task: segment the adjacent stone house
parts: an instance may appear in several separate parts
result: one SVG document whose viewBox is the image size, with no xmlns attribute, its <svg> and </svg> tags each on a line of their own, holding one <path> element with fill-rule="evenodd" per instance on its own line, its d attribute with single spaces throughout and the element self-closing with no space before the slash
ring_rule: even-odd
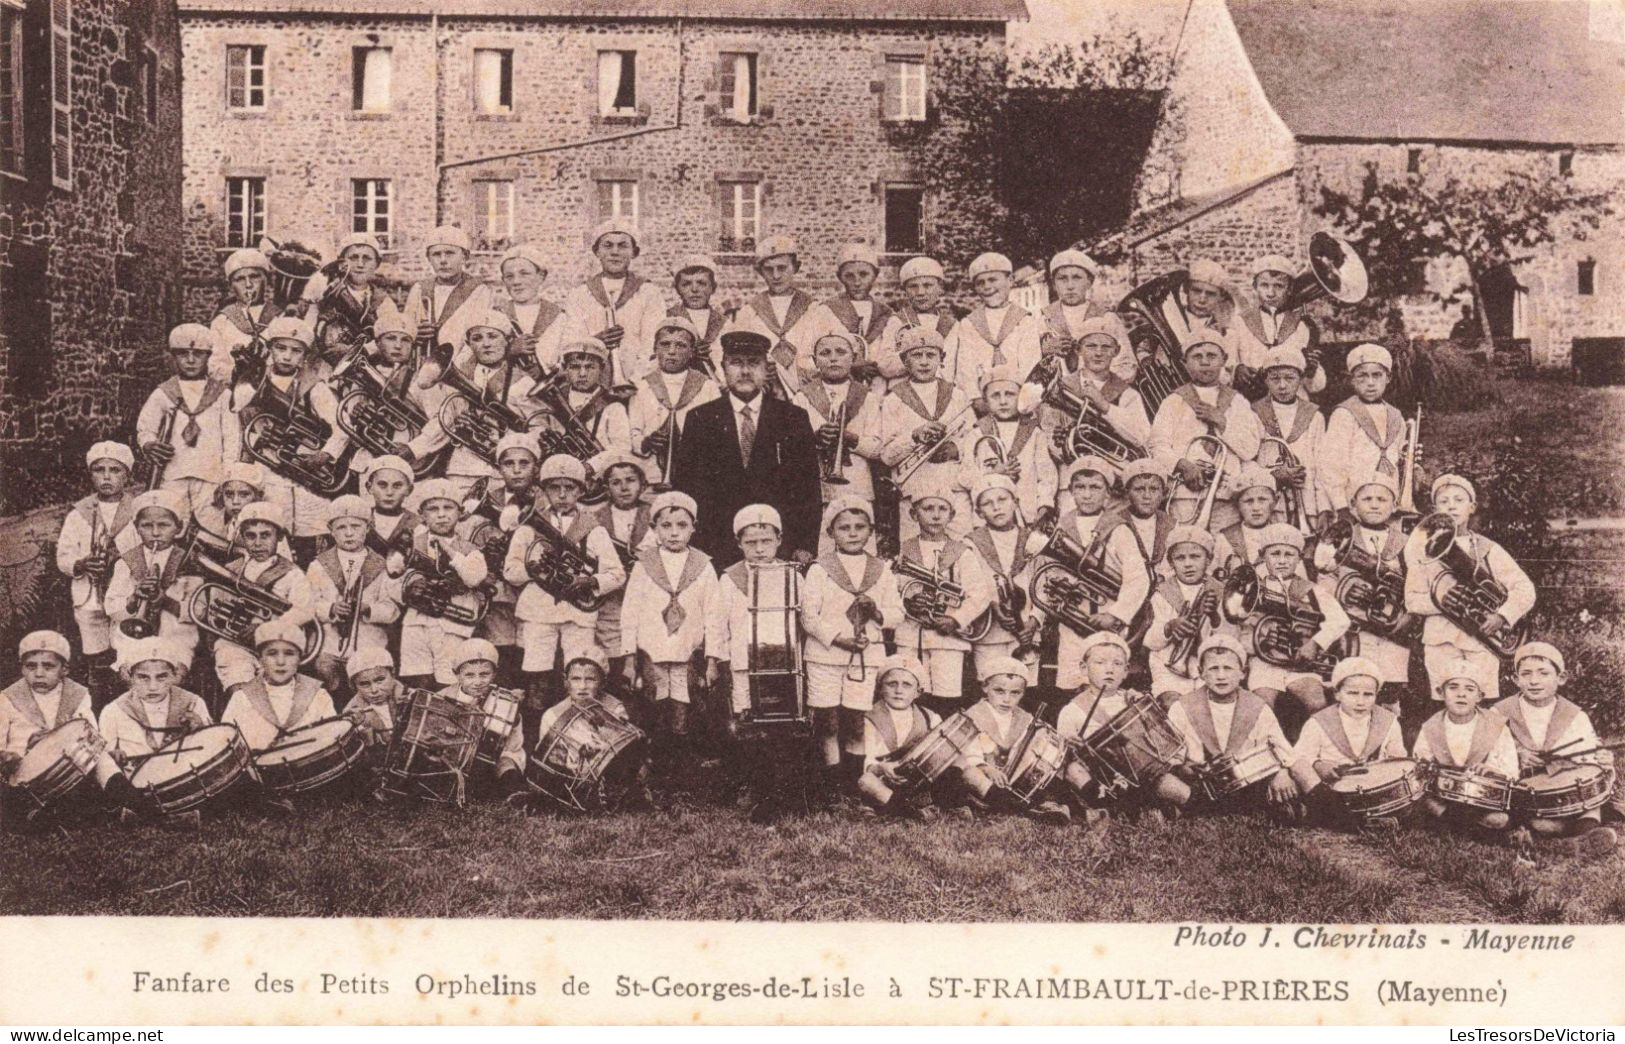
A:
<svg viewBox="0 0 1625 1044">
<path fill-rule="evenodd" d="M 180 41 L 174 0 L 0 0 L 0 477 L 0 513 L 61 498 L 82 488 L 82 453 L 92 442 L 124 431 L 164 364 L 165 336 L 180 313 L 181 203 Z"/>
<path fill-rule="evenodd" d="M 1323 185 L 1353 193 L 1373 166 L 1379 178 L 1399 179 L 1415 172 L 1489 183 L 1515 172 L 1572 177 L 1580 187 L 1618 189 L 1625 210 L 1625 44 L 1603 6 L 1576 0 L 1530 3 L 1502 0 L 1192 0 L 1177 41 L 1176 69 L 1166 110 L 1181 112 L 1179 123 L 1158 136 L 1139 179 L 1137 213 L 1117 234 L 1086 245 L 1116 259 L 1103 292 L 1107 297 L 1198 256 L 1215 258 L 1244 280 L 1249 261 L 1268 251 L 1302 259 L 1309 235 L 1327 224 L 1311 212 Z M 1567 367 L 1575 340 L 1625 337 L 1625 296 L 1616 291 L 1625 274 L 1625 216 L 1616 215 L 1583 237 L 1570 233 L 1484 281 L 1485 305 L 1496 337 L 1527 339 L 1536 366 Z M 1445 258 L 1426 265 L 1416 294 L 1397 303 L 1411 336 L 1444 338 L 1461 315 L 1465 271 Z"/>
<path fill-rule="evenodd" d="M 1007 21 L 1025 16 L 1022 0 L 918 0 L 904 5 L 862 0 L 702 0 L 540 0 L 181 0 L 187 128 L 185 223 L 189 314 L 204 317 L 220 298 L 222 253 L 266 233 L 328 243 L 354 229 L 385 238 L 395 275 L 406 280 L 423 274 L 423 235 L 440 222 L 460 224 L 480 243 L 484 271 L 509 242 L 540 244 L 551 262 L 550 292 L 557 296 L 589 273 L 585 233 L 607 215 L 633 217 L 647 233 L 638 269 L 663 281 L 679 256 L 703 252 L 721 263 L 724 295 L 738 301 L 755 284 L 750 257 L 759 238 L 784 232 L 799 238 L 813 282 L 832 282 L 833 259 L 843 240 L 866 239 L 894 265 L 929 244 L 932 204 L 927 177 L 906 160 L 908 142 L 938 129 L 932 98 L 942 56 L 960 48 L 1000 50 Z"/>
</svg>

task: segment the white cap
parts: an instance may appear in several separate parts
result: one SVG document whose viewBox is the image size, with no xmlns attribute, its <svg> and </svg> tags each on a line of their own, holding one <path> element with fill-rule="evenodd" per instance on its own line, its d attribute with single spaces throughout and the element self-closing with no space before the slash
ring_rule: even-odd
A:
<svg viewBox="0 0 1625 1044">
<path fill-rule="evenodd" d="M 37 652 L 49 652 L 54 654 L 64 663 L 70 662 L 71 654 L 70 645 L 66 637 L 60 633 L 52 630 L 36 630 L 25 635 L 19 644 L 18 651 L 19 660 Z"/>
<path fill-rule="evenodd" d="M 424 242 L 425 251 L 435 246 L 449 245 L 460 248 L 466 253 L 472 253 L 472 243 L 467 233 L 459 227 L 452 225 L 445 225 L 434 228 Z"/>
<path fill-rule="evenodd" d="M 443 478 L 430 478 L 416 485 L 411 496 L 414 508 L 420 510 L 431 502 L 441 500 L 449 501 L 461 508 L 461 502 L 456 487 L 450 480 Z"/>
<path fill-rule="evenodd" d="M 1147 456 L 1126 462 L 1119 470 L 1119 478 L 1125 488 L 1132 479 L 1147 475 L 1156 477 L 1166 485 L 1171 468 L 1164 462 L 1155 457 Z"/>
<path fill-rule="evenodd" d="M 898 279 L 900 284 L 905 285 L 911 280 L 917 278 L 934 278 L 940 280 L 945 280 L 945 273 L 941 264 L 932 258 L 922 256 L 911 258 L 900 267 Z"/>
<path fill-rule="evenodd" d="M 146 509 L 161 509 L 171 514 L 178 524 L 186 519 L 189 513 L 187 501 L 183 495 L 173 490 L 165 489 L 158 489 L 144 492 L 136 496 L 132 502 L 133 517 L 138 517 Z"/>
<path fill-rule="evenodd" d="M 213 351 L 213 337 L 208 327 L 195 323 L 183 323 L 173 328 L 168 339 L 168 347 L 170 351 L 184 350 L 209 352 Z"/>
<path fill-rule="evenodd" d="M 849 496 L 835 498 L 828 506 L 826 513 L 826 530 L 831 529 L 836 518 L 849 511 L 861 513 L 873 523 L 873 505 L 868 501 L 859 497 Z"/>
<path fill-rule="evenodd" d="M 107 459 L 116 461 L 128 469 L 133 467 L 134 459 L 133 454 L 129 447 L 122 443 L 111 441 L 102 441 L 92 445 L 86 454 L 85 461 L 87 466 L 94 464 L 97 460 Z"/>
<path fill-rule="evenodd" d="M 1060 485 L 1063 489 L 1069 487 L 1073 477 L 1081 472 L 1087 471 L 1097 473 L 1104 477 L 1109 485 L 1117 474 L 1117 469 L 1102 457 L 1092 454 L 1086 454 L 1075 459 L 1064 468 L 1060 480 Z"/>
<path fill-rule="evenodd" d="M 415 481 L 415 474 L 412 466 L 399 456 L 391 454 L 374 458 L 366 467 L 362 476 L 363 488 L 377 472 L 391 470 L 400 474 L 410 483 Z"/>
<path fill-rule="evenodd" d="M 999 383 L 1005 383 L 1013 385 L 1019 389 L 1022 384 L 1022 377 L 1013 365 L 1005 364 L 987 369 L 981 376 L 979 383 L 980 389 L 984 395 L 991 385 Z"/>
<path fill-rule="evenodd" d="M 1473 682 L 1478 688 L 1481 694 L 1487 694 L 1494 679 L 1495 667 L 1489 668 L 1477 661 L 1459 657 L 1442 662 L 1436 670 L 1429 670 L 1430 676 L 1438 679 L 1432 696 L 1436 700 L 1443 700 L 1442 690 L 1444 685 L 1451 680 L 1463 679 Z"/>
<path fill-rule="evenodd" d="M 1165 556 L 1180 544 L 1191 543 L 1200 546 L 1211 556 L 1215 550 L 1215 541 L 1211 532 L 1198 526 L 1187 524 L 1178 524 L 1171 529 L 1167 538 Z"/>
<path fill-rule="evenodd" d="M 352 679 L 366 671 L 378 668 L 387 668 L 393 672 L 395 665 L 386 647 L 362 647 L 349 656 L 345 663 L 346 676 Z"/>
<path fill-rule="evenodd" d="M 686 511 L 690 516 L 691 520 L 698 520 L 698 507 L 693 497 L 686 493 L 676 490 L 672 490 L 656 496 L 651 503 L 649 517 L 653 522 L 665 511 L 676 509 Z"/>
<path fill-rule="evenodd" d="M 1223 266 L 1209 259 L 1199 259 L 1192 261 L 1188 269 L 1188 281 L 1204 283 L 1224 289 L 1228 286 L 1228 275 Z"/>
<path fill-rule="evenodd" d="M 1252 460 L 1241 465 L 1234 484 L 1234 492 L 1237 496 L 1247 490 L 1257 487 L 1268 488 L 1273 494 L 1278 489 L 1276 481 L 1272 473 Z"/>
<path fill-rule="evenodd" d="M 1393 495 L 1397 497 L 1398 487 L 1397 479 L 1381 472 L 1375 472 L 1359 481 L 1354 490 L 1356 497 L 1367 487 L 1376 486 L 1387 490 Z"/>
<path fill-rule="evenodd" d="M 243 248 L 234 251 L 228 256 L 224 264 L 224 274 L 228 280 L 238 271 L 245 269 L 257 269 L 268 272 L 271 266 L 269 260 L 260 250 L 252 248 Z"/>
<path fill-rule="evenodd" d="M 1463 490 L 1467 493 L 1472 503 L 1476 504 L 1476 489 L 1472 483 L 1464 477 L 1453 473 L 1447 473 L 1436 478 L 1430 486 L 1430 500 L 1436 500 L 1443 489 L 1450 486 L 1454 486 Z"/>
<path fill-rule="evenodd" d="M 534 266 L 544 277 L 549 271 L 546 259 L 540 248 L 532 244 L 524 243 L 511 246 L 502 254 L 498 267 L 498 272 L 510 261 L 518 260 L 526 262 Z"/>
<path fill-rule="evenodd" d="M 1188 357 L 1193 350 L 1201 346 L 1213 346 L 1220 352 L 1221 356 L 1228 358 L 1228 349 L 1223 343 L 1202 332 L 1197 333 L 1185 340 L 1181 347 L 1181 358 Z"/>
<path fill-rule="evenodd" d="M 698 345 L 702 336 L 692 321 L 686 315 L 668 315 L 662 317 L 652 332 L 652 336 L 657 338 L 661 331 L 668 329 L 678 329 L 686 332 L 690 335 L 691 343 Z"/>
<path fill-rule="evenodd" d="M 256 501 L 248 504 L 242 509 L 237 518 L 239 531 L 250 522 L 264 522 L 274 525 L 286 535 L 289 529 L 285 513 L 280 506 L 266 501 Z"/>
<path fill-rule="evenodd" d="M 1239 639 L 1229 634 L 1219 632 L 1208 635 L 1201 643 L 1198 650 L 1197 661 L 1200 665 L 1208 652 L 1217 649 L 1221 649 L 1229 651 L 1236 655 L 1244 667 L 1247 663 L 1248 657 L 1247 651 Z"/>
<path fill-rule="evenodd" d="M 1076 267 L 1085 271 L 1093 278 L 1098 276 L 1098 266 L 1096 262 L 1080 249 L 1065 249 L 1055 254 L 1051 259 L 1048 266 L 1048 273 L 1052 276 L 1061 269 L 1068 267 Z"/>
<path fill-rule="evenodd" d="M 776 256 L 787 255 L 799 258 L 799 250 L 797 240 L 792 236 L 780 234 L 767 237 L 759 242 L 756 253 L 758 263 Z"/>
<path fill-rule="evenodd" d="M 916 658 L 903 653 L 895 653 L 885 658 L 879 666 L 876 675 L 877 685 L 885 679 L 887 675 L 894 671 L 903 671 L 912 675 L 923 690 L 929 683 L 930 676 L 921 662 Z"/>
<path fill-rule="evenodd" d="M 878 254 L 873 246 L 863 242 L 853 241 L 843 244 L 838 253 L 835 271 L 838 275 L 843 267 L 849 264 L 858 263 L 867 264 L 878 272 L 879 266 Z"/>
<path fill-rule="evenodd" d="M 987 659 L 979 668 L 977 677 L 979 682 L 984 683 L 995 676 L 1012 675 L 1020 678 L 1024 683 L 1028 677 L 1026 665 L 1019 660 L 1011 656 L 995 656 Z"/>
<path fill-rule="evenodd" d="M 1278 345 L 1267 350 L 1260 370 L 1267 373 L 1271 368 L 1288 367 L 1294 369 L 1301 375 L 1307 368 L 1306 360 L 1301 350 L 1293 346 L 1287 345 Z"/>
<path fill-rule="evenodd" d="M 686 271 L 703 269 L 710 272 L 715 277 L 717 269 L 716 262 L 710 257 L 703 254 L 689 254 L 681 258 L 673 268 L 673 278 Z"/>
<path fill-rule="evenodd" d="M 1116 633 L 1108 630 L 1098 630 L 1084 638 L 1078 647 L 1078 657 L 1080 661 L 1086 662 L 1089 654 L 1093 649 L 1105 645 L 1120 649 L 1126 658 L 1132 656 L 1131 651 L 1126 640 Z"/>
<path fill-rule="evenodd" d="M 911 508 L 927 500 L 940 500 L 952 510 L 956 507 L 952 487 L 945 483 L 938 483 L 911 493 L 909 499 Z"/>
<path fill-rule="evenodd" d="M 971 489 L 971 498 L 973 506 L 979 505 L 984 494 L 995 489 L 1002 489 L 1016 496 L 1016 490 L 1013 481 L 1006 475 L 996 472 L 984 472 L 976 477 Z"/>
<path fill-rule="evenodd" d="M 158 661 L 174 667 L 177 672 L 184 673 L 191 661 L 179 644 L 170 638 L 154 635 L 143 638 L 125 641 L 117 656 L 116 669 L 127 679 L 135 667 L 145 662 Z"/>
<path fill-rule="evenodd" d="M 1013 273 L 1013 266 L 1009 258 L 1002 254 L 991 252 L 987 252 L 978 256 L 971 262 L 967 272 L 968 278 L 973 279 L 981 274 L 989 272 L 997 272 L 1008 274 Z"/>
<path fill-rule="evenodd" d="M 637 225 L 623 218 L 611 217 L 597 224 L 589 235 L 587 245 L 589 250 L 595 250 L 599 242 L 604 236 L 614 233 L 625 234 L 633 240 L 634 256 L 641 251 L 641 233 Z"/>
<path fill-rule="evenodd" d="M 512 336 L 514 332 L 513 322 L 509 316 L 495 308 L 489 308 L 474 315 L 465 328 L 465 333 L 481 327 L 494 329 L 500 332 L 505 336 Z"/>
<path fill-rule="evenodd" d="M 1346 359 L 1346 372 L 1351 374 L 1358 366 L 1368 363 L 1374 363 L 1391 373 L 1393 369 L 1392 355 L 1385 347 L 1372 343 L 1365 343 L 1356 347 L 1349 352 Z"/>
<path fill-rule="evenodd" d="M 1086 337 L 1093 334 L 1103 334 L 1115 340 L 1120 348 L 1129 343 L 1129 334 L 1122 320 L 1113 311 L 1102 315 L 1092 316 L 1084 320 L 1078 331 L 1077 340 L 1081 342 Z"/>
<path fill-rule="evenodd" d="M 615 449 L 610 449 L 595 458 L 599 461 L 597 468 L 598 475 L 607 477 L 612 468 L 623 466 L 632 468 L 640 478 L 646 477 L 643 468 L 643 463 L 628 451 Z"/>
<path fill-rule="evenodd" d="M 940 352 L 945 350 L 944 339 L 933 326 L 910 326 L 902 329 L 897 336 L 897 345 L 899 357 L 906 357 L 910 352 L 924 348 L 933 348 Z"/>
<path fill-rule="evenodd" d="M 500 462 L 504 454 L 511 450 L 518 450 L 528 453 L 539 462 L 541 458 L 541 452 L 535 435 L 530 432 L 519 432 L 509 431 L 502 436 L 496 444 L 494 452 L 494 459 Z"/>
<path fill-rule="evenodd" d="M 554 454 L 544 461 L 539 470 L 537 480 L 538 486 L 543 486 L 550 481 L 559 480 L 570 480 L 584 488 L 586 484 L 586 474 L 585 467 L 581 461 L 567 454 Z"/>
<path fill-rule="evenodd" d="M 312 342 L 312 331 L 303 320 L 289 316 L 278 316 L 265 326 L 262 332 L 263 339 L 269 342 L 284 340 L 296 341 L 308 349 Z"/>
<path fill-rule="evenodd" d="M 232 482 L 242 483 L 262 492 L 265 487 L 265 471 L 257 462 L 247 461 L 234 461 L 225 465 L 221 472 L 220 485 Z"/>
<path fill-rule="evenodd" d="M 262 649 L 266 645 L 273 642 L 283 642 L 303 651 L 306 645 L 306 637 L 302 628 L 284 615 L 263 622 L 254 630 L 254 641 L 256 650 Z"/>
<path fill-rule="evenodd" d="M 1279 254 L 1267 254 L 1254 261 L 1250 267 L 1250 273 L 1255 279 L 1258 275 L 1268 272 L 1275 272 L 1290 276 L 1295 274 L 1294 267 L 1289 259 Z"/>
<path fill-rule="evenodd" d="M 610 356 L 609 348 L 601 340 L 591 337 L 578 337 L 562 345 L 560 351 L 560 358 L 567 361 L 571 355 L 584 355 L 592 357 L 603 363 L 608 363 Z"/>
<path fill-rule="evenodd" d="M 1335 689 L 1347 678 L 1357 676 L 1371 677 L 1380 684 L 1382 679 L 1381 671 L 1377 664 L 1367 657 L 1353 656 L 1340 660 L 1334 667 L 1330 681 L 1331 688 Z"/>
<path fill-rule="evenodd" d="M 1560 673 L 1566 672 L 1566 664 L 1562 653 L 1552 644 L 1542 641 L 1533 641 L 1525 643 L 1518 647 L 1513 656 L 1514 670 L 1523 659 L 1530 657 L 1544 658 L 1553 663 Z"/>
<path fill-rule="evenodd" d="M 330 526 L 333 522 L 343 519 L 355 519 L 370 523 L 372 512 L 372 504 L 365 498 L 355 494 L 346 494 L 335 499 L 328 505 L 327 522 Z"/>
<path fill-rule="evenodd" d="M 456 647 L 453 658 L 453 667 L 460 667 L 470 662 L 483 661 L 496 664 L 500 661 L 495 645 L 484 638 L 470 637 L 462 640 Z"/>
<path fill-rule="evenodd" d="M 733 534 L 737 537 L 747 527 L 754 525 L 769 525 L 782 534 L 783 528 L 781 516 L 777 509 L 768 504 L 751 504 L 740 509 L 735 514 L 732 525 Z"/>
<path fill-rule="evenodd" d="M 1298 527 L 1282 522 L 1265 525 L 1260 534 L 1260 550 L 1279 545 L 1291 546 L 1301 553 L 1304 549 L 1305 539 L 1304 535 Z"/>
<path fill-rule="evenodd" d="M 401 312 L 396 309 L 386 309 L 378 311 L 373 324 L 372 331 L 375 340 L 389 333 L 403 334 L 409 336 L 415 336 L 415 331 Z"/>
<path fill-rule="evenodd" d="M 382 257 L 382 250 L 376 237 L 371 234 L 363 232 L 353 232 L 341 238 L 337 245 L 336 256 L 342 257 L 347 250 L 353 247 L 359 246 L 368 248 L 378 257 Z"/>
</svg>

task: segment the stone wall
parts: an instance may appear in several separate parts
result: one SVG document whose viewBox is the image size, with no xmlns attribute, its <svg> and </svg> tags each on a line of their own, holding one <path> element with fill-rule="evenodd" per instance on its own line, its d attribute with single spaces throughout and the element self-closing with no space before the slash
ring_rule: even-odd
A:
<svg viewBox="0 0 1625 1044">
<path fill-rule="evenodd" d="M 427 20 L 225 18 L 188 15 L 183 26 L 188 130 L 186 205 L 188 312 L 200 318 L 213 312 L 221 293 L 226 177 L 232 174 L 267 178 L 268 229 L 331 241 L 349 228 L 349 180 L 388 176 L 395 180 L 397 220 L 391 263 L 399 279 L 421 276 L 423 235 L 438 222 L 475 225 L 472 181 L 495 179 L 515 182 L 515 238 L 539 244 L 552 265 L 547 291 L 556 298 L 590 272 L 584 237 L 598 219 L 597 181 L 635 178 L 647 244 L 636 268 L 664 283 L 676 258 L 695 252 L 718 256 L 726 298 L 737 301 L 757 286 L 749 257 L 718 254 L 719 179 L 759 177 L 763 186 L 763 234 L 794 234 L 802 245 L 808 279 L 833 286 L 833 258 L 842 241 L 882 239 L 884 184 L 918 178 L 904 160 L 903 138 L 932 128 L 886 126 L 880 117 L 885 55 L 924 54 L 931 63 L 952 47 L 1002 47 L 1001 27 L 969 24 L 508 21 L 458 18 L 440 21 L 437 38 Z M 267 45 L 270 109 L 266 115 L 228 113 L 223 102 L 226 46 L 257 43 Z M 350 49 L 359 45 L 394 48 L 393 110 L 382 117 L 351 112 Z M 754 51 L 759 57 L 759 116 L 747 125 L 726 122 L 717 115 L 719 51 Z M 636 49 L 639 115 L 603 119 L 597 112 L 596 62 L 599 49 Z M 497 116 L 474 112 L 473 51 L 483 47 L 512 49 L 514 112 Z M 488 273 L 495 256 L 477 262 Z"/>
<path fill-rule="evenodd" d="M 173 1 L 130 4 L 123 0 L 76 0 L 72 5 L 72 175 L 69 187 L 54 187 L 50 168 L 49 3 L 30 3 L 25 16 L 25 179 L 7 178 L 0 202 L 0 277 L 10 318 L 0 323 L 0 514 L 82 489 L 83 452 L 94 440 L 129 432 L 136 410 L 164 363 L 165 336 L 179 314 L 181 137 L 179 35 Z M 143 81 L 149 46 L 155 55 L 157 110 L 149 121 Z"/>
</svg>

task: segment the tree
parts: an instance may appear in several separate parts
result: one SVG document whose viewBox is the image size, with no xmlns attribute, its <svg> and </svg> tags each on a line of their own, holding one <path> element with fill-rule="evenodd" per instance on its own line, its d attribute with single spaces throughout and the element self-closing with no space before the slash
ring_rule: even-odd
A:
<svg viewBox="0 0 1625 1044">
<path fill-rule="evenodd" d="M 1554 242 L 1558 234 L 1571 233 L 1581 239 L 1615 211 L 1610 193 L 1579 188 L 1570 178 L 1556 173 L 1538 177 L 1524 171 L 1496 172 L 1493 181 L 1478 183 L 1457 177 L 1431 178 L 1424 174 L 1409 175 L 1399 182 L 1381 180 L 1375 163 L 1368 163 L 1358 192 L 1346 193 L 1322 184 L 1315 214 L 1331 218 L 1335 227 L 1358 244 L 1371 278 L 1369 299 L 1375 304 L 1416 293 L 1418 265 L 1436 257 L 1454 257 L 1463 262 L 1483 341 L 1492 339 L 1481 283 L 1490 272 L 1528 260 L 1536 248 Z"/>
</svg>

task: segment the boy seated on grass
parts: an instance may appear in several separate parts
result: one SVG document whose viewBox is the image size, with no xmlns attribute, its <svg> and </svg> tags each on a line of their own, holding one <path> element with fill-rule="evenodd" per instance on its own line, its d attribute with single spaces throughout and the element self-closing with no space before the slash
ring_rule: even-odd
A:
<svg viewBox="0 0 1625 1044">
<path fill-rule="evenodd" d="M 1412 750 L 1414 758 L 1447 768 L 1464 769 L 1506 780 L 1515 780 L 1519 775 L 1517 747 L 1503 715 L 1480 706 L 1487 688 L 1481 663 L 1463 658 L 1429 668 L 1439 680 L 1434 698 L 1444 703 L 1444 708 L 1423 725 Z M 1487 810 L 1449 799 L 1430 786 L 1430 792 L 1423 800 L 1425 810 L 1441 828 L 1451 828 L 1488 840 L 1508 828 L 1510 817 L 1507 811 Z"/>
<path fill-rule="evenodd" d="M 1028 686 L 1026 667 L 1012 656 L 990 660 L 979 674 L 984 697 L 965 711 L 980 730 L 977 739 L 970 746 L 962 772 L 963 782 L 985 808 L 1011 811 L 1021 810 L 1044 822 L 1070 823 L 1070 811 L 1066 806 L 1041 794 L 1035 796 L 1030 807 L 1023 807 L 1009 789 L 1009 775 L 1017 766 L 1012 763 L 1012 754 L 1033 726 L 1033 716 L 1019 706 Z"/>
<path fill-rule="evenodd" d="M 1293 774 L 1306 795 L 1306 804 L 1312 818 L 1327 825 L 1348 828 L 1359 826 L 1361 822 L 1350 816 L 1329 785 L 1369 762 L 1407 757 L 1397 714 L 1375 704 L 1380 688 L 1380 666 L 1365 657 L 1346 657 L 1337 663 L 1331 681 L 1336 704 L 1319 710 L 1307 720 L 1294 748 Z M 1397 820 L 1385 816 L 1375 821 L 1391 827 Z"/>
<path fill-rule="evenodd" d="M 942 719 L 917 703 L 927 671 L 917 659 L 898 653 L 887 658 L 878 670 L 876 703 L 866 715 L 864 728 L 865 766 L 857 787 L 868 809 L 877 813 L 915 819 L 932 819 L 938 814 L 932 803 L 931 786 L 911 786 L 912 781 L 899 775 L 895 767 L 896 757 L 923 739 Z"/>
</svg>

